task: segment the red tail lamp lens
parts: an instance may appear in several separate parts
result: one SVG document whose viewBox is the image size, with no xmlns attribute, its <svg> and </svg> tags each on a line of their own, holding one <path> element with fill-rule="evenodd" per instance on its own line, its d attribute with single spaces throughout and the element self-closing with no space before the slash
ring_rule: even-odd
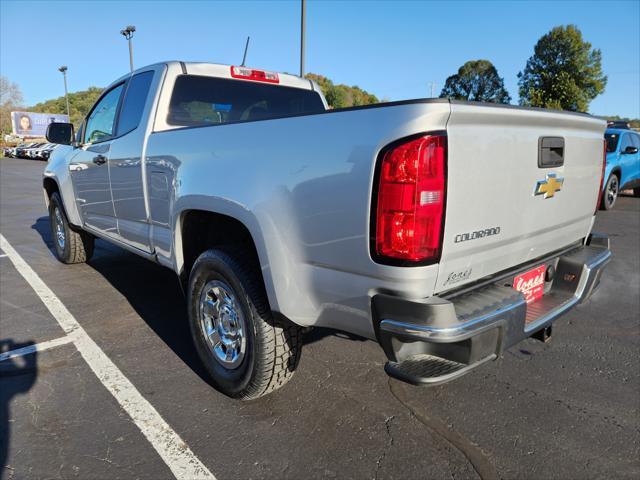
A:
<svg viewBox="0 0 640 480">
<path fill-rule="evenodd" d="M 422 262 L 438 259 L 440 255 L 445 199 L 445 188 L 446 136 L 430 135 L 408 141 L 392 148 L 385 153 L 382 161 L 378 193 L 376 216 L 376 252 L 379 256 L 414 262 Z"/>
</svg>

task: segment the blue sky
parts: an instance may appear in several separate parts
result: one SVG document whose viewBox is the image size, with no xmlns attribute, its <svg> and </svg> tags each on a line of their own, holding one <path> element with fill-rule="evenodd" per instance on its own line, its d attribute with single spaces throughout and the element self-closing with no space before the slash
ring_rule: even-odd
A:
<svg viewBox="0 0 640 480">
<path fill-rule="evenodd" d="M 522 70 L 538 38 L 556 25 L 574 23 L 581 29 L 586 40 L 602 50 L 604 71 L 609 77 L 606 91 L 591 104 L 591 113 L 640 117 L 640 1 L 511 1 L 486 2 L 310 1 L 307 7 L 307 71 L 324 74 L 336 82 L 359 86 L 385 99 L 396 100 L 430 96 L 430 82 L 435 82 L 437 95 L 445 80 L 467 60 L 484 58 L 493 62 L 513 99 L 517 103 L 517 73 Z M 134 24 L 138 29 L 133 40 L 136 66 L 172 59 L 240 64 L 247 34 L 251 36 L 247 65 L 267 69 L 295 73 L 299 72 L 299 1 L 220 2 L 208 1 L 99 1 L 48 2 L 0 0 L 0 73 L 19 84 L 28 105 L 63 94 L 62 78 L 56 67 L 68 65 L 69 90 L 73 91 L 92 86 L 105 86 L 128 70 L 127 41 L 118 33 L 126 24 Z"/>
</svg>

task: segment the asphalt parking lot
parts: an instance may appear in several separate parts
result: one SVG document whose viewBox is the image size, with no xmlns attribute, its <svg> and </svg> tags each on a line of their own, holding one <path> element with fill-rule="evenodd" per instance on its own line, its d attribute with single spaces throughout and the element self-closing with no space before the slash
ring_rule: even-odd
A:
<svg viewBox="0 0 640 480">
<path fill-rule="evenodd" d="M 596 229 L 611 235 L 614 257 L 594 298 L 557 321 L 550 344 L 527 340 L 492 363 L 455 382 L 430 389 L 412 387 L 389 379 L 383 371 L 384 354 L 375 343 L 325 330 L 308 332 L 301 362 L 293 381 L 273 395 L 247 403 L 234 402 L 210 388 L 190 343 L 184 301 L 173 273 L 99 240 L 94 257 L 87 265 L 64 266 L 55 260 L 41 190 L 42 161 L 0 159 L 0 235 L 45 284 L 108 359 L 183 443 L 177 445 L 217 479 L 259 478 L 640 478 L 640 198 L 621 197 L 614 210 L 597 214 Z M 76 344 L 65 341 L 67 334 L 4 250 L 0 252 L 0 353 L 62 339 L 55 347 L 0 362 L 0 478 L 168 478 L 177 472 L 175 464 L 159 453 L 104 377 L 96 373 Z"/>
</svg>

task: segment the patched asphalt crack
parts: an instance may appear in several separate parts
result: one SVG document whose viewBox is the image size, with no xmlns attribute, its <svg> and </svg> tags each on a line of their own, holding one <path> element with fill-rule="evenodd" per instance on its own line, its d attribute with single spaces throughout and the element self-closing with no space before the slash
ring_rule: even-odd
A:
<svg viewBox="0 0 640 480">
<path fill-rule="evenodd" d="M 388 438 L 388 442 L 382 453 L 379 457 L 376 462 L 376 467 L 374 479 L 377 479 L 381 465 L 386 457 L 388 449 L 392 447 L 394 443 L 393 437 L 390 431 L 390 422 L 396 417 L 392 415 L 392 416 L 385 418 L 385 425 L 386 433 Z"/>
<path fill-rule="evenodd" d="M 497 480 L 500 478 L 496 469 L 479 447 L 472 443 L 469 439 L 458 433 L 449 429 L 443 422 L 424 413 L 416 406 L 411 404 L 406 395 L 403 384 L 390 378 L 388 382 L 390 393 L 420 422 L 463 454 L 472 466 L 482 480 Z"/>
</svg>

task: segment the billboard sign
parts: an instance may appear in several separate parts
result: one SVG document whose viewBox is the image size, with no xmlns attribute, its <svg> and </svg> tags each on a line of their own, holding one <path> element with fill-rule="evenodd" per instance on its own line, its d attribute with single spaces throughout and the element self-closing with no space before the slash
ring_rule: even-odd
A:
<svg viewBox="0 0 640 480">
<path fill-rule="evenodd" d="M 12 130 L 14 135 L 22 137 L 45 137 L 48 123 L 57 122 L 70 123 L 68 115 L 64 114 L 41 113 L 29 112 L 11 112 Z"/>
</svg>

